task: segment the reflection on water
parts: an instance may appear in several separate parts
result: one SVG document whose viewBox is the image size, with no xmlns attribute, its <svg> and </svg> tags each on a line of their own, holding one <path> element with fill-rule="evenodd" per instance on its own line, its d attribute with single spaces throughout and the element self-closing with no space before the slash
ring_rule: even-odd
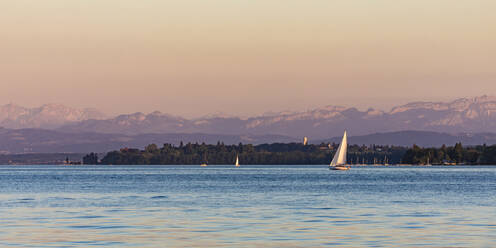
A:
<svg viewBox="0 0 496 248">
<path fill-rule="evenodd" d="M 496 247 L 496 212 L 493 207 L 496 202 L 496 167 L 416 168 L 355 168 L 346 172 L 329 171 L 324 167 L 268 167 L 257 166 L 234 169 L 227 167 L 45 167 L 36 166 L 23 167 L 2 166 L 0 170 L 0 214 L 2 221 L 0 228 L 0 246 L 15 247 L 165 247 L 317 247 L 328 246 L 351 247 L 363 246 L 372 247 Z"/>
</svg>

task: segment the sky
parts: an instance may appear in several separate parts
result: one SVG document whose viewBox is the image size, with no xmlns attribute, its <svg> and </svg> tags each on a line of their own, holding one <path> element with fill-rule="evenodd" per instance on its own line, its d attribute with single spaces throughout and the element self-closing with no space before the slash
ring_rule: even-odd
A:
<svg viewBox="0 0 496 248">
<path fill-rule="evenodd" d="M 190 117 L 222 112 L 242 116 L 258 114 L 270 111 L 299 110 L 329 105 L 386 108 L 418 100 L 446 100 L 496 93 L 496 1 L 492 0 L 341 0 L 90 0 L 78 1 L 56 0 L 0 0 L 0 104 L 14 103 L 32 107 L 47 103 L 61 103 L 69 106 L 97 108 L 109 114 L 158 111 Z"/>
</svg>

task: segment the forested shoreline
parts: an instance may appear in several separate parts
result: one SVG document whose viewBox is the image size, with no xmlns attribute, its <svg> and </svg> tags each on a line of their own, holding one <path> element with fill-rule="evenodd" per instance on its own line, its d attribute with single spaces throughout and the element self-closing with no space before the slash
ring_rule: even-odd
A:
<svg viewBox="0 0 496 248">
<path fill-rule="evenodd" d="M 300 143 L 280 143 L 256 145 L 256 146 L 250 144 L 228 145 L 219 142 L 215 145 L 200 144 L 188 143 L 183 145 L 175 146 L 171 144 L 165 144 L 160 148 L 154 144 L 148 145 L 144 150 L 127 148 L 120 149 L 119 151 L 114 151 L 107 153 L 100 162 L 95 154 L 88 154 L 83 161 L 84 164 L 93 164 L 98 161 L 99 164 L 114 165 L 179 165 L 192 165 L 205 163 L 221 165 L 224 164 L 234 164 L 237 155 L 242 164 L 251 164 L 255 165 L 260 164 L 268 165 L 289 164 L 299 165 L 310 164 L 329 164 L 336 149 L 338 144 L 304 145 Z M 366 146 L 350 145 L 348 148 L 348 161 L 351 163 L 369 164 L 378 163 L 399 163 L 403 155 L 408 149 L 404 147 L 388 146 Z"/>
<path fill-rule="evenodd" d="M 265 165 L 280 165 L 285 164 L 298 165 L 329 164 L 339 144 L 304 145 L 299 143 L 280 143 L 256 145 L 247 144 L 227 145 L 219 142 L 215 145 L 191 143 L 176 145 L 164 144 L 161 148 L 154 144 L 148 145 L 143 150 L 130 148 L 125 148 L 107 153 L 100 161 L 95 153 L 87 154 L 83 159 L 83 164 L 124 165 L 196 165 L 204 163 L 215 165 L 221 165 L 234 164 L 237 155 L 242 164 Z M 366 145 L 348 145 L 348 164 L 408 164 L 421 165 L 432 164 L 436 165 L 475 164 L 496 164 L 496 145 L 488 146 L 484 145 L 472 147 L 464 147 L 459 142 L 455 146 L 435 148 L 424 148 L 414 145 L 410 148 L 397 146 Z"/>
<path fill-rule="evenodd" d="M 448 147 L 444 145 L 439 148 L 422 148 L 415 145 L 406 152 L 402 159 L 404 163 L 411 164 L 417 164 L 421 165 L 430 164 L 436 164 L 453 165 L 457 164 L 480 165 L 496 165 L 496 145 L 489 146 L 485 145 L 463 147 L 461 143 L 458 143 L 453 146 Z"/>
</svg>

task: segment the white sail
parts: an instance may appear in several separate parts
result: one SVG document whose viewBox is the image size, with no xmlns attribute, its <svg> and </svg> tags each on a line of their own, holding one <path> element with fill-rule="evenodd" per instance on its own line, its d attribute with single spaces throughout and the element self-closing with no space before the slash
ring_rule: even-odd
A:
<svg viewBox="0 0 496 248">
<path fill-rule="evenodd" d="M 238 157 L 237 155 L 236 160 L 235 166 L 237 167 L 241 166 L 239 164 L 239 155 Z"/>
<path fill-rule="evenodd" d="M 347 135 L 346 131 L 345 131 L 341 142 L 333 159 L 330 165 L 330 166 L 334 166 L 345 165 L 347 162 Z"/>
</svg>

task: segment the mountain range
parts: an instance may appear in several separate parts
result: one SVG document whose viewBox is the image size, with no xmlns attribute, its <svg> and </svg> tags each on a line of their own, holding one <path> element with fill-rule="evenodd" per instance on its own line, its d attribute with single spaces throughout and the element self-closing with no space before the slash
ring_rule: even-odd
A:
<svg viewBox="0 0 496 248">
<path fill-rule="evenodd" d="M 58 130 L 69 132 L 85 132 L 122 133 L 131 135 L 147 133 L 199 133 L 239 135 L 244 134 L 262 135 L 273 134 L 294 137 L 308 136 L 312 139 L 323 139 L 340 135 L 345 129 L 354 135 L 365 135 L 380 132 L 389 132 L 411 130 L 445 132 L 454 134 L 465 133 L 496 132 L 496 97 L 482 96 L 474 98 L 463 98 L 448 102 L 415 102 L 393 108 L 387 112 L 370 108 L 364 111 L 340 106 L 329 106 L 301 112 L 284 112 L 246 118 L 214 116 L 194 119 L 188 119 L 159 112 L 154 112 L 149 114 L 139 113 L 122 115 L 108 119 L 96 118 L 79 121 L 71 121 L 58 127 Z"/>
<path fill-rule="evenodd" d="M 415 102 L 395 107 L 388 111 L 370 109 L 363 111 L 357 109 L 338 106 L 330 106 L 299 112 L 288 112 L 274 113 L 246 118 L 219 116 L 212 116 L 190 119 L 159 112 L 126 114 L 110 118 L 96 109 L 77 109 L 58 104 L 46 104 L 37 108 L 28 108 L 12 104 L 0 106 L 0 136 L 0 153 L 33 152 L 71 152 L 106 151 L 123 147 L 141 147 L 150 143 L 177 143 L 183 141 L 214 143 L 220 140 L 226 143 L 249 143 L 298 142 L 305 136 L 315 143 L 326 142 L 340 142 L 335 137 L 340 137 L 345 129 L 350 133 L 350 143 L 371 144 L 410 145 L 414 143 L 425 146 L 437 146 L 443 144 L 452 144 L 459 141 L 469 144 L 495 143 L 496 123 L 496 97 L 482 96 L 473 98 L 463 98 L 448 102 Z"/>
</svg>

